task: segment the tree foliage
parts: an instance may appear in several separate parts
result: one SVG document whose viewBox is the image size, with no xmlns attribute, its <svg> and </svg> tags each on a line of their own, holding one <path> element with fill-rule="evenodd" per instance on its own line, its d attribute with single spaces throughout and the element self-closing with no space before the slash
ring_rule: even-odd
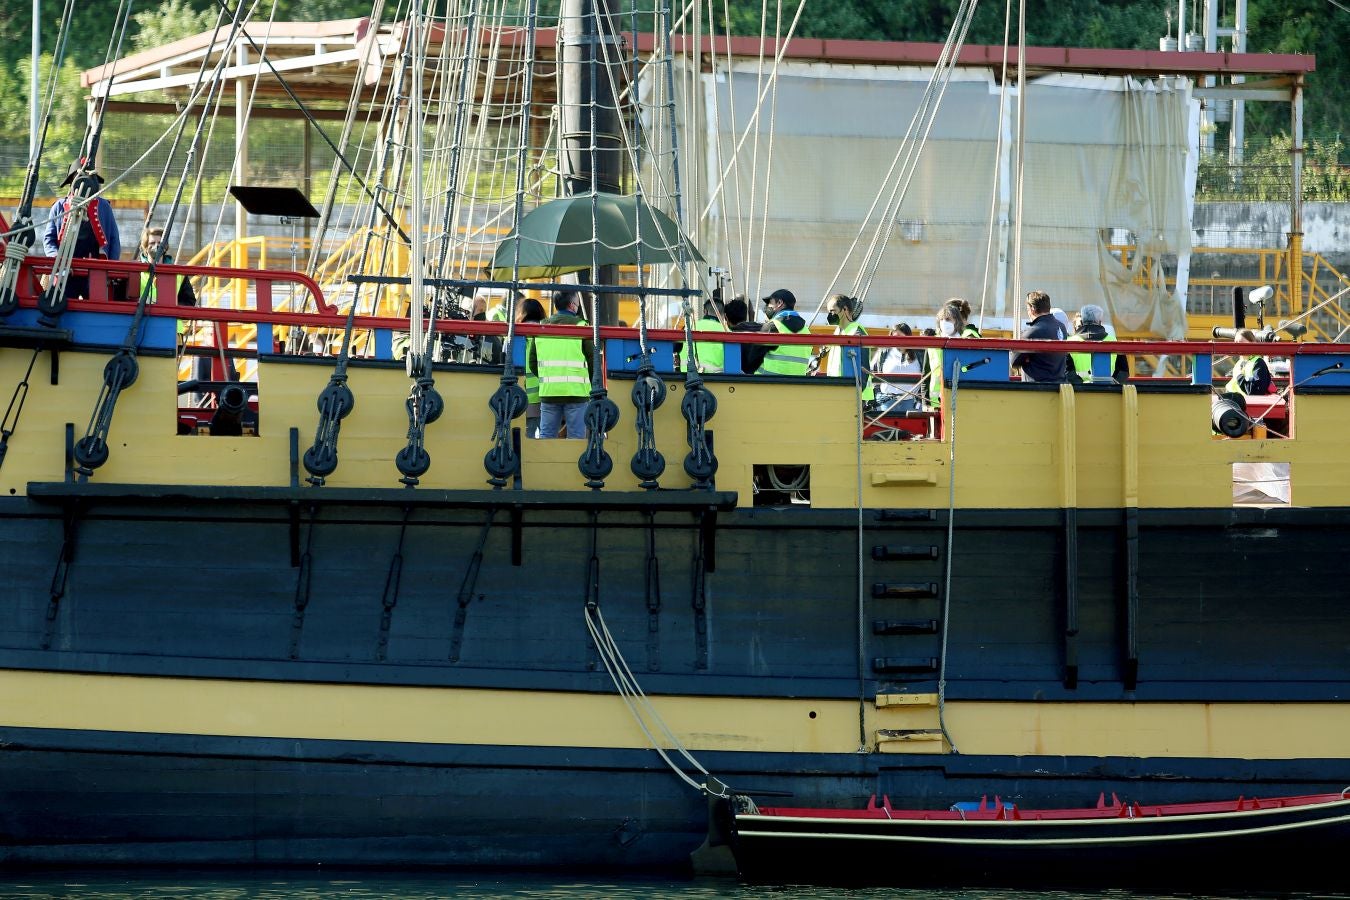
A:
<svg viewBox="0 0 1350 900">
<path fill-rule="evenodd" d="M 151 49 L 214 28 L 218 18 L 215 8 L 198 10 L 193 8 L 192 0 L 165 0 L 161 5 L 132 13 L 131 46 L 136 51 Z"/>
</svg>

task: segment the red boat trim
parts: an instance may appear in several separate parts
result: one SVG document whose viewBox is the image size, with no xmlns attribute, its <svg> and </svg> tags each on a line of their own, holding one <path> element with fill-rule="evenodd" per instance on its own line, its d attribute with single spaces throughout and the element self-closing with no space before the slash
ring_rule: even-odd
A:
<svg viewBox="0 0 1350 900">
<path fill-rule="evenodd" d="M 838 820 L 888 822 L 895 821 L 919 821 L 937 824 L 975 822 L 1049 822 L 1055 824 L 1076 821 L 1097 822 L 1114 819 L 1151 819 L 1166 818 L 1172 821 L 1226 815 L 1248 815 L 1344 802 L 1350 805 L 1350 787 L 1341 792 L 1276 798 L 1239 798 L 1235 800 L 1143 806 L 1137 803 L 1081 808 L 1034 810 L 1021 810 L 1014 804 L 1001 804 L 997 801 L 987 809 L 971 810 L 896 810 L 885 797 L 880 807 L 870 803 L 868 808 L 859 810 L 841 809 L 762 807 L 754 814 L 743 814 L 737 818 L 789 818 L 805 821 L 823 821 Z"/>
</svg>

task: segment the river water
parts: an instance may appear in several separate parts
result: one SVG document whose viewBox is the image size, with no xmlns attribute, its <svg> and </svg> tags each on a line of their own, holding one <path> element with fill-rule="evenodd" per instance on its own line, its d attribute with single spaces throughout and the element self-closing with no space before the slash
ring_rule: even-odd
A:
<svg viewBox="0 0 1350 900">
<path fill-rule="evenodd" d="M 1114 900 L 1162 900 L 1171 896 L 1196 900 L 1205 895 L 1188 894 L 1166 895 L 1109 891 L 1092 893 L 1051 891 L 844 889 L 792 886 L 745 886 L 730 880 L 621 879 L 547 876 L 361 873 L 343 877 L 300 874 L 161 872 L 148 873 L 130 872 L 65 873 L 57 872 L 11 874 L 0 880 L 0 898 L 31 900 L 178 900 L 370 900 L 439 900 L 444 897 L 471 900 L 675 900 L 681 898 L 756 900 L 873 900 L 877 898 L 938 898 L 942 900 L 1005 900 L 1107 898 Z M 1250 895 L 1227 894 L 1222 896 L 1350 897 L 1346 894 L 1303 894 L 1285 892 Z"/>
</svg>

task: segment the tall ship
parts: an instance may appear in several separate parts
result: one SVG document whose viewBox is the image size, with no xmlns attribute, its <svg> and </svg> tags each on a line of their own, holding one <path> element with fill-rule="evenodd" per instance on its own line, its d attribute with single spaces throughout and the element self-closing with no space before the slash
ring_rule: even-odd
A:
<svg viewBox="0 0 1350 900">
<path fill-rule="evenodd" d="M 964 4 L 944 46 L 795 41 L 787 17 L 760 39 L 731 38 L 690 10 L 614 0 L 495 4 L 423 0 L 354 21 L 303 25 L 232 19 L 161 50 L 118 56 L 89 74 L 91 123 L 54 213 L 37 194 L 71 164 L 36 149 L 10 227 L 0 290 L 0 861 L 6 865 L 171 864 L 725 868 L 731 806 L 947 810 L 995 796 L 1026 808 L 1199 804 L 1242 797 L 1327 795 L 1350 785 L 1350 620 L 1339 551 L 1350 541 L 1350 358 L 1339 299 L 1305 270 L 1294 158 L 1290 243 L 1203 310 L 1188 308 L 1197 134 L 1216 100 L 1290 100 L 1297 149 L 1307 57 L 966 46 Z M 247 130 L 298 108 L 334 153 L 327 181 L 249 183 Z M 143 159 L 159 185 L 143 210 L 118 207 L 124 250 L 108 255 L 99 199 L 129 188 L 140 169 L 106 164 L 120 106 L 138 91 L 161 92 Z M 1032 340 L 1024 296 L 1043 291 L 1082 325 L 1112 324 L 1119 341 L 1092 346 Z M 534 380 L 548 405 L 582 405 L 567 440 L 535 437 Z M 581 324 L 525 321 L 525 305 L 572 296 Z M 239 201 L 231 237 L 203 239 L 201 221 Z M 235 167 L 229 179 L 199 177 L 223 139 Z M 763 327 L 743 331 L 725 317 L 740 294 Z M 964 297 L 963 332 L 924 335 L 951 317 L 948 297 Z M 1269 392 L 1232 385 L 1261 362 Z M 1034 359 L 1061 367 L 1058 379 L 1033 381 Z M 137 227 L 162 229 L 133 251 Z"/>
</svg>

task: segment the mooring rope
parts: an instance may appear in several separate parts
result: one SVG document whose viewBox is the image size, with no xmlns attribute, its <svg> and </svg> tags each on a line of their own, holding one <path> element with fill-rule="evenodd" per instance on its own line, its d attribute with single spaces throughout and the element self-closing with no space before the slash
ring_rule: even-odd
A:
<svg viewBox="0 0 1350 900">
<path fill-rule="evenodd" d="M 621 697 L 640 728 L 660 757 L 679 778 L 691 787 L 705 794 L 725 798 L 731 796 L 726 787 L 717 779 L 691 754 L 660 716 L 651 700 L 643 691 L 625 660 L 605 622 L 602 612 L 597 604 L 585 610 L 586 624 L 604 665 Z M 706 779 L 701 782 L 689 775 L 672 757 L 653 732 L 649 720 L 676 752 Z"/>
</svg>

